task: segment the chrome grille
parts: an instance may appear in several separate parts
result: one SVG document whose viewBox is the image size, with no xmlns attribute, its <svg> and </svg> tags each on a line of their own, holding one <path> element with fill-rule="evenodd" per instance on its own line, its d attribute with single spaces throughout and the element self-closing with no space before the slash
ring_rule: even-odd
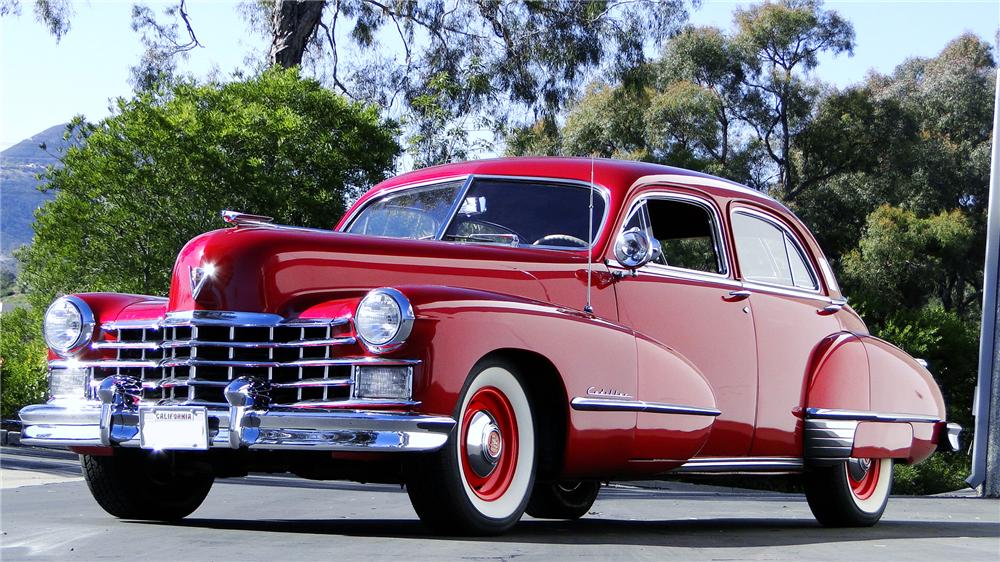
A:
<svg viewBox="0 0 1000 562">
<path fill-rule="evenodd" d="M 104 325 L 103 329 L 112 339 L 92 344 L 95 349 L 115 350 L 115 359 L 95 362 L 91 378 L 97 384 L 108 375 L 130 376 L 142 381 L 142 400 L 164 403 L 196 403 L 225 404 L 224 389 L 229 382 L 241 376 L 250 376 L 271 382 L 270 398 L 274 404 L 306 405 L 349 400 L 351 396 L 351 369 L 354 364 L 366 362 L 367 358 L 349 356 L 361 351 L 350 331 L 349 318 L 283 321 L 272 325 L 228 325 L 220 321 L 151 323 L 113 323 Z"/>
</svg>

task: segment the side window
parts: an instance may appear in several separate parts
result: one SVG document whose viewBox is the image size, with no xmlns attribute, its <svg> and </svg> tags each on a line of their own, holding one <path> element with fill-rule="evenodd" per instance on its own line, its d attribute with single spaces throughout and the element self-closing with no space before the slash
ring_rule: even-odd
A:
<svg viewBox="0 0 1000 562">
<path fill-rule="evenodd" d="M 811 290 L 818 289 L 818 284 L 799 247 L 782 228 L 764 219 L 744 213 L 737 212 L 733 216 L 732 221 L 737 255 L 743 276 L 746 280 Z"/>
<path fill-rule="evenodd" d="M 712 213 L 702 205 L 680 200 L 651 198 L 646 201 L 647 214 L 652 236 L 658 240 L 662 247 L 662 253 L 656 262 L 667 266 L 717 274 L 725 273 L 726 269 L 718 250 L 717 230 Z"/>
</svg>

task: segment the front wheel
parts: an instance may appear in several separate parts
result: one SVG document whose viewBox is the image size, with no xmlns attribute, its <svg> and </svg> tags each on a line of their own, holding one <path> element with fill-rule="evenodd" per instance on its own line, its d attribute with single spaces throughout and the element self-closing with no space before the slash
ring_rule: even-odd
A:
<svg viewBox="0 0 1000 562">
<path fill-rule="evenodd" d="M 839 527 L 859 527 L 872 526 L 880 520 L 888 501 L 891 490 L 893 461 L 889 459 L 870 459 L 853 458 L 832 466 L 811 468 L 804 474 L 804 484 L 807 500 L 816 519 L 824 526 Z"/>
<path fill-rule="evenodd" d="M 514 366 L 502 360 L 490 360 L 477 365 L 463 394 L 458 412 L 458 426 L 442 449 L 433 453 L 413 456 L 406 468 L 407 490 L 413 506 L 421 520 L 437 532 L 445 534 L 499 534 L 509 529 L 518 522 L 525 509 L 534 482 L 535 462 L 535 432 L 530 402 Z"/>
<path fill-rule="evenodd" d="M 197 509 L 206 497 L 214 482 L 214 476 L 202 466 L 186 457 L 170 453 L 161 453 L 157 457 L 144 451 L 118 451 L 112 456 L 100 456 L 80 455 L 82 470 L 91 493 L 100 506 L 111 515 L 124 519 L 171 521 L 182 519 Z"/>
<path fill-rule="evenodd" d="M 556 519 L 577 519 L 587 514 L 595 501 L 600 490 L 600 483 L 591 481 L 577 481 L 573 482 L 558 482 L 542 484 L 536 483 L 526 510 L 528 514 L 535 518 Z"/>
</svg>

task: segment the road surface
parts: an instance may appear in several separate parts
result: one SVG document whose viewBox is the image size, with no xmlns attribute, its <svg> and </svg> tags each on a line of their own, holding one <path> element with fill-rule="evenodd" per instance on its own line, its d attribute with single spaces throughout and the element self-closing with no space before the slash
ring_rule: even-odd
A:
<svg viewBox="0 0 1000 562">
<path fill-rule="evenodd" d="M 419 524 L 405 493 L 397 486 L 315 482 L 276 476 L 256 476 L 218 481 L 201 508 L 178 525 L 118 520 L 106 515 L 91 498 L 73 455 L 30 448 L 4 447 L 0 452 L 0 546 L 0 559 L 5 561 L 53 559 L 66 560 L 263 560 L 274 562 L 289 560 L 546 560 L 582 559 L 715 560 L 933 560 L 1000 560 L 1000 502 L 967 497 L 893 497 L 881 523 L 870 529 L 825 529 L 815 523 L 801 495 L 740 491 L 721 493 L 719 488 L 667 482 L 665 490 L 623 486 L 605 487 L 589 515 L 575 522 L 537 520 L 527 517 L 508 535 L 487 539 L 432 536 Z"/>
</svg>

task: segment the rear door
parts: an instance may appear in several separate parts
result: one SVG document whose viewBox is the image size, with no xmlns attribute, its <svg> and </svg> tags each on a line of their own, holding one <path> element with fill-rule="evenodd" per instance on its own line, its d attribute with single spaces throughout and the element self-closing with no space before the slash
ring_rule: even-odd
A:
<svg viewBox="0 0 1000 562">
<path fill-rule="evenodd" d="M 751 292 L 749 300 L 753 313 L 756 334 L 759 381 L 757 395 L 756 429 L 750 454 L 754 456 L 800 457 L 802 453 L 800 408 L 802 403 L 813 351 L 825 337 L 840 330 L 839 320 L 824 309 L 832 303 L 824 291 L 815 261 L 791 224 L 776 214 L 747 206 L 733 205 L 730 215 L 737 260 L 744 288 Z"/>
</svg>

